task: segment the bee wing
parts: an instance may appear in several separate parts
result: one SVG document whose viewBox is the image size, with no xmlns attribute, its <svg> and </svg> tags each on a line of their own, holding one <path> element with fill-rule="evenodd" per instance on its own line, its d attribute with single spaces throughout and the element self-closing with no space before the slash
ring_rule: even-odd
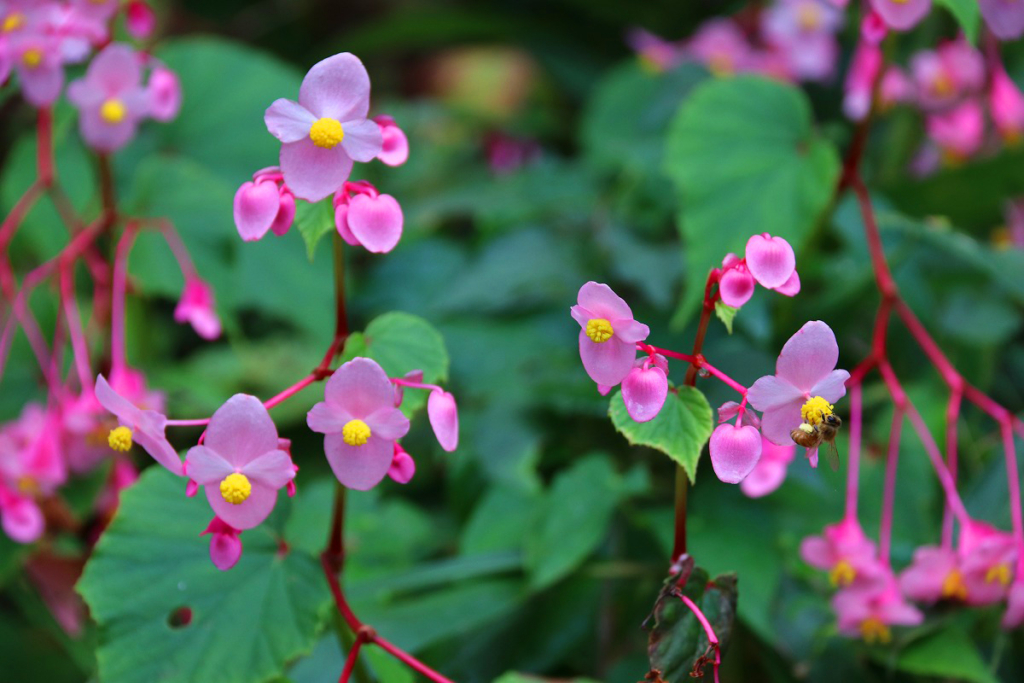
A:
<svg viewBox="0 0 1024 683">
<path fill-rule="evenodd" d="M 829 464 L 833 471 L 839 471 L 840 459 L 837 448 L 834 441 L 828 443 L 827 455 Z"/>
</svg>

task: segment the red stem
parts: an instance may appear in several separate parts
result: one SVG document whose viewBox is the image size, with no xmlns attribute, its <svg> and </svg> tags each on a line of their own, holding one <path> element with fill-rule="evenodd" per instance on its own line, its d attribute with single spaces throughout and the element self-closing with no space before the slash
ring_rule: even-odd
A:
<svg viewBox="0 0 1024 683">
<path fill-rule="evenodd" d="M 857 518 L 859 482 L 859 464 L 861 456 L 862 416 L 862 387 L 860 382 L 850 385 L 850 423 L 849 452 L 847 483 L 845 516 L 849 521 Z"/>
<path fill-rule="evenodd" d="M 895 489 L 903 414 L 902 410 L 898 405 L 894 411 L 892 424 L 889 438 L 881 519 L 879 536 L 880 558 L 886 567 L 890 567 L 891 532 L 895 494 Z"/>
</svg>

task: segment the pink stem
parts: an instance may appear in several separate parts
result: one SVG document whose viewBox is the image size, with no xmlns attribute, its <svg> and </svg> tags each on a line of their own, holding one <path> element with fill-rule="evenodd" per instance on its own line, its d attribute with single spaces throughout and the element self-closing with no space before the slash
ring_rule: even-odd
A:
<svg viewBox="0 0 1024 683">
<path fill-rule="evenodd" d="M 1000 424 L 1004 447 L 1004 452 L 1006 463 L 1013 530 L 1018 549 L 1017 566 L 1017 575 L 1021 576 L 1024 571 L 1024 520 L 1022 516 L 1020 482 L 1011 420 L 1003 420 Z"/>
<path fill-rule="evenodd" d="M 665 349 L 649 345 L 642 342 L 637 342 L 637 348 L 646 353 L 656 353 L 666 357 L 673 358 L 684 361 L 688 363 L 697 363 L 697 358 L 694 356 Z"/>
<path fill-rule="evenodd" d="M 136 236 L 136 231 L 130 222 L 124 230 L 116 248 L 113 269 L 111 315 L 111 373 L 127 368 L 125 340 L 125 310 L 127 287 L 127 259 Z"/>
<path fill-rule="evenodd" d="M 160 230 L 177 261 L 182 272 L 183 277 L 187 280 L 197 277 L 197 271 L 185 245 L 173 225 L 169 220 L 162 220 L 160 223 Z"/>
<path fill-rule="evenodd" d="M 190 419 L 170 420 L 166 420 L 165 426 L 172 427 L 183 427 L 204 426 L 209 424 L 211 418 L 205 418 L 201 419 Z"/>
<path fill-rule="evenodd" d="M 946 413 L 947 428 L 946 437 L 947 466 L 955 484 L 958 476 L 958 422 L 962 401 L 962 392 L 954 390 L 950 397 Z M 952 548 L 954 525 L 954 518 L 948 503 L 944 507 L 942 538 L 942 547 L 948 550 Z"/>
<path fill-rule="evenodd" d="M 879 534 L 880 558 L 886 567 L 890 567 L 891 532 L 897 470 L 903 414 L 901 407 L 897 406 L 894 411 L 888 449 L 880 530 Z"/>
<path fill-rule="evenodd" d="M 721 655 L 719 641 L 711 625 L 708 621 L 706 617 L 696 604 L 682 592 L 678 592 L 677 594 L 680 599 L 694 614 L 704 629 L 709 642 L 713 648 L 715 653 L 715 658 L 713 664 L 714 681 L 718 683 L 719 677 L 719 668 L 721 660 Z"/>
<path fill-rule="evenodd" d="M 30 209 L 41 195 L 44 189 L 44 185 L 40 179 L 32 184 L 15 204 L 11 211 L 0 226 L 0 249 L 5 249 L 24 219 Z"/>
<path fill-rule="evenodd" d="M 89 358 L 88 346 L 85 338 L 80 315 L 73 289 L 72 274 L 70 267 L 61 269 L 61 295 L 67 320 L 75 364 L 82 390 L 84 391 L 92 388 L 93 382 Z"/>
<path fill-rule="evenodd" d="M 434 391 L 443 391 L 443 388 L 437 385 L 420 383 L 414 382 L 400 378 L 389 378 L 392 383 L 401 386 L 411 388 L 415 388 Z"/>
<path fill-rule="evenodd" d="M 845 518 L 849 520 L 855 520 L 857 515 L 859 484 L 859 464 L 861 456 L 862 416 L 862 387 L 859 382 L 850 386 L 850 429 L 848 471 Z"/>
<path fill-rule="evenodd" d="M 713 366 L 701 357 L 698 362 L 701 368 L 706 370 L 725 384 L 738 392 L 743 396 L 746 397 L 748 389 L 728 376 L 724 373 Z"/>
<path fill-rule="evenodd" d="M 316 381 L 318 376 L 311 374 L 290 387 L 264 402 L 264 406 L 269 409 L 279 404 L 289 398 Z"/>
<path fill-rule="evenodd" d="M 339 678 L 339 683 L 347 683 L 355 666 L 359 652 L 364 642 L 361 638 L 357 638 L 350 650 L 347 656 L 343 670 Z"/>
<path fill-rule="evenodd" d="M 410 655 L 393 645 L 382 637 L 378 635 L 374 638 L 373 642 L 397 659 L 410 668 L 416 671 L 435 683 L 454 683 L 452 680 L 431 669 Z"/>
</svg>

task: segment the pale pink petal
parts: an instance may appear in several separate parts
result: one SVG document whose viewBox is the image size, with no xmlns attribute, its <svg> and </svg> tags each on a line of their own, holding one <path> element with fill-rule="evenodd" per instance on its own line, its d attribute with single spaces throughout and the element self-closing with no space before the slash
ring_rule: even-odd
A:
<svg viewBox="0 0 1024 683">
<path fill-rule="evenodd" d="M 296 207 L 294 197 L 290 192 L 281 192 L 279 200 L 279 209 L 274 221 L 270 227 L 271 232 L 278 236 L 282 236 L 287 233 L 294 221 Z"/>
<path fill-rule="evenodd" d="M 183 476 L 183 469 L 182 462 L 178 454 L 165 437 L 162 428 L 157 432 L 152 432 L 147 429 L 140 427 L 133 431 L 133 440 L 160 464 L 177 476 Z"/>
<path fill-rule="evenodd" d="M 263 485 L 253 481 L 250 495 L 241 504 L 234 504 L 225 500 L 220 492 L 219 483 L 210 484 L 204 487 L 207 498 L 215 514 L 227 524 L 239 530 L 251 529 L 263 522 L 272 510 L 276 502 L 277 490 Z"/>
<path fill-rule="evenodd" d="M 770 289 L 782 286 L 792 276 L 796 265 L 794 252 L 791 246 L 784 238 L 763 235 L 754 235 L 748 240 L 745 252 L 746 264 L 752 276 L 763 286 Z"/>
<path fill-rule="evenodd" d="M 79 127 L 82 137 L 90 147 L 100 152 L 108 153 L 116 151 L 125 145 L 133 136 L 137 129 L 137 119 L 127 116 L 119 122 L 111 124 L 103 119 L 98 108 L 81 111 L 79 117 Z"/>
<path fill-rule="evenodd" d="M 615 386 L 623 380 L 632 368 L 636 353 L 635 344 L 623 342 L 614 336 L 602 343 L 593 342 L 587 335 L 585 330 L 581 330 L 579 337 L 579 344 L 581 359 L 586 371 L 593 381 L 600 385 Z"/>
<path fill-rule="evenodd" d="M 802 402 L 795 402 L 765 410 L 762 415 L 762 432 L 764 436 L 774 443 L 780 446 L 794 445 L 791 435 L 792 430 L 796 428 L 803 422 L 801 412 Z"/>
<path fill-rule="evenodd" d="M 235 471 L 232 465 L 219 454 L 204 445 L 198 445 L 193 447 L 188 451 L 185 463 L 185 470 L 189 479 L 195 481 L 198 485 L 216 484 Z"/>
<path fill-rule="evenodd" d="M 335 214 L 335 225 L 339 234 L 345 242 L 351 246 L 361 246 L 359 241 L 352 232 L 348 224 L 348 214 L 349 206 L 346 204 L 341 204 L 336 207 Z"/>
<path fill-rule="evenodd" d="M 407 484 L 413 477 L 415 473 L 415 463 L 412 457 L 408 453 L 396 446 L 394 457 L 391 465 L 388 471 L 388 476 L 393 480 L 400 484 Z"/>
<path fill-rule="evenodd" d="M 719 291 L 723 303 L 734 308 L 740 308 L 750 299 L 753 294 L 755 286 L 755 280 L 748 272 L 737 269 L 729 269 L 722 276 L 719 283 Z"/>
<path fill-rule="evenodd" d="M 938 547 L 921 547 L 915 550 L 912 564 L 899 575 L 899 583 L 901 591 L 909 598 L 917 601 L 928 602 L 934 602 L 942 597 L 943 587 L 947 577 L 956 566 L 956 559 L 953 553 Z"/>
<path fill-rule="evenodd" d="M 11 496 L 0 509 L 0 524 L 7 535 L 15 542 L 24 544 L 33 543 L 41 537 L 45 528 L 45 520 L 42 512 L 38 506 L 32 499 L 15 496 Z"/>
<path fill-rule="evenodd" d="M 344 486 L 358 490 L 369 490 L 379 483 L 387 474 L 393 461 L 394 447 L 393 442 L 371 435 L 367 442 L 360 446 L 351 446 L 345 443 L 340 434 L 328 434 L 324 440 L 326 457 L 335 475 Z"/>
<path fill-rule="evenodd" d="M 221 571 L 226 571 L 234 567 L 242 555 L 243 549 L 242 542 L 238 534 L 218 533 L 212 535 L 210 542 L 210 558 L 214 565 Z"/>
<path fill-rule="evenodd" d="M 129 426 L 133 426 L 139 422 L 142 411 L 111 388 L 105 377 L 99 375 L 96 380 L 94 391 L 95 397 L 104 408 L 117 417 L 119 421 Z"/>
<path fill-rule="evenodd" d="M 373 253 L 386 253 L 392 250 L 401 238 L 403 226 L 403 214 L 399 204 L 391 195 L 381 194 L 375 198 L 361 194 L 351 198 L 347 213 L 347 227 L 356 240 L 369 251 Z"/>
<path fill-rule="evenodd" d="M 459 437 L 459 423 L 456 403 L 453 395 L 448 392 L 435 390 L 430 393 L 427 406 L 429 421 L 437 439 L 443 449 L 449 453 L 457 449 Z"/>
<path fill-rule="evenodd" d="M 811 536 L 803 539 L 800 548 L 800 555 L 807 564 L 820 569 L 831 569 L 838 561 L 831 544 L 823 538 L 818 536 Z"/>
<path fill-rule="evenodd" d="M 846 388 L 845 384 L 849 377 L 849 372 L 842 370 L 834 370 L 821 380 L 814 385 L 809 392 L 811 396 L 820 396 L 830 403 L 835 403 L 841 399 L 846 393 Z"/>
<path fill-rule="evenodd" d="M 761 456 L 761 436 L 755 428 L 748 426 L 737 427 L 727 423 L 717 427 L 712 434 L 709 445 L 710 457 L 715 473 L 721 481 L 732 484 L 739 483 L 753 470 Z"/>
<path fill-rule="evenodd" d="M 308 137 L 293 143 L 283 143 L 280 152 L 280 165 L 285 182 L 296 197 L 311 202 L 318 202 L 335 192 L 348 178 L 351 172 L 353 162 L 341 145 L 329 149 L 318 147 Z"/>
<path fill-rule="evenodd" d="M 370 82 L 367 72 L 361 61 L 350 53 L 342 53 L 327 58 L 314 65 L 305 76 L 300 87 L 299 103 L 319 118 L 324 117 L 342 121 L 365 118 L 369 108 Z"/>
<path fill-rule="evenodd" d="M 615 337 L 622 341 L 630 344 L 634 344 L 647 338 L 649 334 L 649 328 L 646 324 L 640 323 L 632 319 L 625 320 L 618 319 L 609 321 L 612 326 Z"/>
<path fill-rule="evenodd" d="M 236 394 L 221 406 L 213 415 L 207 428 L 204 445 L 215 451 L 235 467 L 239 468 L 260 455 L 277 449 L 278 437 L 276 428 L 266 409 L 260 401 L 252 396 L 244 394 Z M 229 519 L 221 517 L 229 523 Z"/>
<path fill-rule="evenodd" d="M 773 375 L 767 375 L 758 379 L 748 390 L 747 399 L 753 408 L 762 412 L 798 401 L 803 402 L 805 393 L 785 380 Z"/>
<path fill-rule="evenodd" d="M 597 387 L 598 391 L 601 396 L 606 396 L 611 390 L 614 386 L 604 385 L 598 384 Z"/>
<path fill-rule="evenodd" d="M 147 83 L 147 90 L 150 107 L 150 115 L 158 121 L 167 122 L 176 117 L 180 110 L 182 97 L 180 81 L 174 72 L 164 67 L 155 67 L 152 72 Z"/>
<path fill-rule="evenodd" d="M 129 88 L 138 86 L 141 81 L 141 68 L 139 56 L 134 49 L 125 44 L 113 43 L 108 46 L 98 53 L 89 66 L 86 73 L 86 79 L 102 89 L 111 96 Z"/>
<path fill-rule="evenodd" d="M 818 382 L 826 377 L 836 366 L 839 350 L 834 334 L 826 323 L 819 321 L 810 321 L 794 334 L 785 344 L 777 361 L 776 375 L 790 383 L 802 391 L 809 392 Z"/>
<path fill-rule="evenodd" d="M 977 0 L 986 24 L 995 36 L 1001 40 L 1012 40 L 1020 37 L 1024 32 L 1024 5 L 1016 0 Z"/>
<path fill-rule="evenodd" d="M 931 8 L 931 0 L 870 0 L 872 5 L 888 26 L 896 30 L 905 31 L 911 28 L 921 21 Z"/>
<path fill-rule="evenodd" d="M 264 118 L 268 131 L 283 143 L 292 143 L 309 137 L 311 127 L 316 122 L 317 118 L 305 108 L 296 102 L 282 98 L 276 100 L 267 108 Z"/>
<path fill-rule="evenodd" d="M 381 125 L 382 143 L 382 148 L 377 158 L 385 164 L 393 167 L 402 165 L 407 161 L 409 150 L 408 140 L 404 132 L 396 125 Z"/>
<path fill-rule="evenodd" d="M 578 305 L 590 313 L 592 318 L 601 318 L 609 320 L 632 320 L 633 316 L 628 304 L 611 289 L 608 285 L 591 281 L 584 284 L 578 292 Z"/>
<path fill-rule="evenodd" d="M 371 161 L 380 154 L 383 144 L 382 134 L 378 125 L 371 120 L 361 119 L 362 120 L 342 121 L 342 127 L 344 134 L 341 143 L 349 157 L 356 161 L 365 163 Z"/>
<path fill-rule="evenodd" d="M 667 397 L 668 383 L 665 372 L 659 367 L 652 365 L 646 369 L 639 367 L 634 367 L 622 382 L 622 390 L 621 394 L 628 413 L 635 422 L 646 422 L 655 418 L 659 413 Z"/>
<path fill-rule="evenodd" d="M 307 425 L 312 431 L 326 434 L 341 432 L 345 424 L 351 420 L 352 416 L 337 406 L 332 406 L 325 402 L 317 402 L 307 414 Z"/>
<path fill-rule="evenodd" d="M 741 491 L 747 496 L 753 498 L 762 497 L 773 492 L 780 487 L 786 477 L 788 468 L 785 463 L 766 459 L 762 456 L 762 458 L 748 476 L 740 482 Z"/>
<path fill-rule="evenodd" d="M 28 102 L 37 107 L 43 107 L 51 105 L 59 96 L 64 80 L 64 72 L 59 62 L 45 61 L 36 67 L 30 68 L 23 65 L 19 61 L 16 66 L 23 95 Z"/>
<path fill-rule="evenodd" d="M 325 390 L 325 399 L 329 404 L 343 407 L 354 418 L 362 419 L 382 408 L 393 406 L 394 393 L 388 377 L 382 368 L 370 358 L 357 357 L 339 367 L 328 381 Z"/>
<path fill-rule="evenodd" d="M 272 489 L 279 489 L 294 479 L 296 471 L 291 459 L 287 453 L 281 450 L 274 450 L 254 458 L 241 468 L 241 472 L 254 483 L 258 483 Z"/>
<path fill-rule="evenodd" d="M 793 273 L 787 281 L 780 286 L 775 288 L 775 291 L 786 296 L 792 297 L 799 293 L 801 284 L 799 279 L 798 272 L 794 269 Z"/>
<path fill-rule="evenodd" d="M 817 468 L 819 461 L 819 450 L 817 447 L 805 449 L 805 455 L 808 461 L 811 468 Z"/>
<path fill-rule="evenodd" d="M 1002 619 L 1001 624 L 1004 629 L 1009 630 L 1018 628 L 1024 621 L 1024 577 L 1018 577 L 1011 586 L 1008 594 L 1007 607 Z"/>
<path fill-rule="evenodd" d="M 253 241 L 261 239 L 271 227 L 280 208 L 279 192 L 275 184 L 270 182 L 256 183 L 250 181 L 241 185 L 235 195 L 233 209 L 235 226 L 240 236 L 246 241 Z"/>
<path fill-rule="evenodd" d="M 365 416 L 365 421 L 370 429 L 372 434 L 386 440 L 394 440 L 402 437 L 408 432 L 410 425 L 409 419 L 396 407 L 387 406 L 379 409 L 370 414 Z"/>
</svg>

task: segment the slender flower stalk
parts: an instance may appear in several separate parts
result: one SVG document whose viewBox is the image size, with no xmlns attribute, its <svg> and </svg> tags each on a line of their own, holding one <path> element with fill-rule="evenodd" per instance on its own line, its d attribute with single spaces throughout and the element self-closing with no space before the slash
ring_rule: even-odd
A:
<svg viewBox="0 0 1024 683">
<path fill-rule="evenodd" d="M 885 480 L 879 539 L 879 553 L 881 561 L 886 567 L 890 567 L 891 536 L 898 460 L 899 456 L 901 431 L 903 420 L 903 412 L 901 407 L 897 406 L 894 411 L 890 432 L 885 475 Z"/>
</svg>

